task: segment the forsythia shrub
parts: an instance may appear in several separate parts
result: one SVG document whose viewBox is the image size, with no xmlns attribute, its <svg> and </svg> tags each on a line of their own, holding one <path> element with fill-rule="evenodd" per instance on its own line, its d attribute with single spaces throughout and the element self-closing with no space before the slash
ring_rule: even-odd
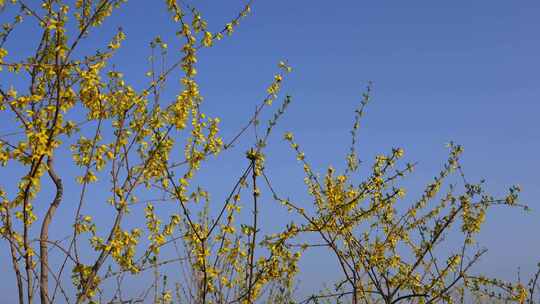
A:
<svg viewBox="0 0 540 304">
<path fill-rule="evenodd" d="M 170 54 L 168 44 L 159 36 L 151 41 L 149 81 L 144 89 L 135 89 L 114 66 L 114 56 L 127 36 L 121 29 L 95 51 L 79 47 L 90 35 L 96 35 L 106 19 L 122 7 L 125 0 L 10 0 L 0 0 L 1 13 L 11 18 L 0 31 L 0 112 L 4 119 L 0 139 L 0 163 L 6 171 L 23 172 L 15 187 L 7 185 L 0 190 L 1 235 L 11 259 L 2 261 L 2 269 L 12 269 L 19 303 L 144 303 L 322 303 L 462 303 L 469 300 L 532 303 L 538 272 L 527 287 L 472 274 L 470 269 L 485 252 L 472 246 L 490 208 L 496 205 L 524 208 L 518 201 L 519 186 L 511 187 L 506 197 L 494 198 L 484 190 L 483 182 L 471 183 L 465 177 L 460 162 L 461 146 L 449 143 L 449 157 L 439 174 L 412 205 L 398 206 L 407 193 L 398 182 L 415 168 L 415 164 L 399 164 L 404 152 L 400 147 L 376 157 L 370 169 L 360 165 L 355 148 L 360 121 L 370 100 L 371 84 L 364 95 L 354 118 L 352 141 L 344 172 L 329 167 L 322 178 L 311 166 L 292 133 L 284 134 L 305 172 L 305 182 L 313 203 L 308 205 L 282 198 L 265 171 L 266 141 L 292 100 L 286 95 L 253 147 L 246 152 L 246 167 L 222 203 L 211 202 L 209 192 L 193 183 L 204 162 L 231 148 L 259 123 L 258 115 L 272 106 L 291 67 L 283 60 L 266 88 L 266 95 L 246 125 L 228 141 L 219 136 L 220 119 L 204 114 L 197 76 L 198 52 L 203 48 L 211 48 L 234 33 L 253 6 L 250 0 L 231 21 L 219 27 L 208 22 L 197 9 L 183 1 L 164 0 L 181 46 L 177 60 L 168 66 L 159 62 Z M 331 289 L 303 299 L 294 299 L 295 281 L 302 253 L 314 247 L 325 247 L 338 264 L 342 279 Z M 291 212 L 291 221 L 283 230 L 264 236 L 259 206 L 264 192 Z M 6 45 L 23 21 L 32 25 L 36 47 L 29 57 L 13 61 Z M 73 216 L 67 237 L 54 237 L 48 234 L 59 206 L 68 204 Z M 444 258 L 434 253 L 454 226 L 462 237 L 462 245 Z M 150 272 L 148 289 L 137 291 L 121 287 L 126 276 L 138 277 Z M 181 71 L 177 93 L 171 101 L 161 96 L 166 81 Z M 103 211 L 110 221 L 108 226 L 84 212 L 89 204 Z M 181 264 L 184 280 L 176 282 L 160 271 Z M 177 212 L 160 213 L 161 202 L 175 204 Z M 460 185 L 445 183 L 449 175 L 456 175 L 463 180 Z M 353 175 L 362 168 L 370 174 L 361 181 Z M 240 222 L 242 209 L 251 216 L 249 222 Z M 103 202 L 95 201 L 94 192 L 108 195 Z M 163 258 L 166 249 L 177 253 L 174 259 Z M 68 193 L 78 193 L 76 201 L 65 202 Z M 62 169 L 68 161 L 79 171 Z M 116 284 L 114 293 L 106 293 L 105 289 Z M 319 242 L 304 242 L 308 234 Z M 161 198 L 142 200 L 138 197 L 156 197 L 156 192 Z M 49 201 L 45 187 L 54 193 Z M 72 160 L 61 159 L 69 151 Z M 137 209 L 143 210 L 144 217 L 137 216 Z"/>
</svg>

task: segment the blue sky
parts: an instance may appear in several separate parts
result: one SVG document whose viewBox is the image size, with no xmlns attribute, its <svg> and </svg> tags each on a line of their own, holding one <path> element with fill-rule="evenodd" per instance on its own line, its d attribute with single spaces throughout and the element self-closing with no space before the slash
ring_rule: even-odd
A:
<svg viewBox="0 0 540 304">
<path fill-rule="evenodd" d="M 293 102 L 270 142 L 267 168 L 284 195 L 305 199 L 302 170 L 288 146 L 281 139 L 283 132 L 292 130 L 315 168 L 322 172 L 331 164 L 341 167 L 347 150 L 353 112 L 368 81 L 374 81 L 373 102 L 368 108 L 358 147 L 360 157 L 369 163 L 375 154 L 386 152 L 392 147 L 399 146 L 405 149 L 408 160 L 420 163 L 410 182 L 412 189 L 418 189 L 435 175 L 447 156 L 446 143 L 452 140 L 466 147 L 462 163 L 471 180 L 486 178 L 488 189 L 501 196 L 512 183 L 523 186 L 522 200 L 534 210 L 527 214 L 517 210 L 493 210 L 480 236 L 481 244 L 489 249 L 489 253 L 477 267 L 478 271 L 505 278 L 515 278 L 518 267 L 527 274 L 540 259 L 539 216 L 540 125 L 538 117 L 540 113 L 540 42 L 538 38 L 540 3 L 535 1 L 304 1 L 255 1 L 251 16 L 244 20 L 233 36 L 200 53 L 199 76 L 206 112 L 221 118 L 224 136 L 231 135 L 243 124 L 263 97 L 280 60 L 287 59 L 293 67 L 293 73 L 287 78 L 282 92 L 292 95 Z M 171 52 L 178 50 L 179 43 L 174 36 L 175 29 L 159 1 L 131 0 L 97 32 L 98 38 L 85 41 L 84 48 L 102 47 L 118 26 L 122 26 L 128 37 L 114 62 L 135 85 L 144 83 L 147 69 L 148 42 L 159 33 L 168 44 Z M 238 165 L 250 138 L 241 146 L 208 165 L 206 183 L 219 194 L 226 191 L 240 172 Z M 209 22 L 211 31 L 218 29 L 242 8 L 243 1 L 192 1 Z M 335 277 L 320 277 L 321 269 L 332 270 L 334 264 L 325 260 L 321 253 L 307 255 L 300 278 L 306 289 L 315 290 Z M 34 42 L 21 40 L 6 46 L 23 51 Z M 265 206 L 269 223 L 274 222 L 278 213 L 272 206 Z M 168 84 L 169 95 L 178 90 L 174 81 Z"/>
</svg>

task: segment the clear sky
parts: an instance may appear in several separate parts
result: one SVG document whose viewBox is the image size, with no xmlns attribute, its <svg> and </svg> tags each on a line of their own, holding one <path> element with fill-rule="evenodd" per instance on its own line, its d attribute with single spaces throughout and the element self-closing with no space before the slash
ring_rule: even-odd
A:
<svg viewBox="0 0 540 304">
<path fill-rule="evenodd" d="M 411 178 L 412 189 L 418 189 L 436 174 L 447 156 L 446 143 L 452 140 L 466 147 L 463 162 L 466 172 L 473 181 L 486 177 L 488 189 L 501 196 L 512 183 L 523 187 L 522 200 L 534 210 L 527 214 L 517 210 L 501 209 L 493 210 L 480 236 L 480 244 L 490 250 L 476 270 L 504 278 L 515 278 L 519 266 L 523 274 L 528 274 L 540 259 L 540 209 L 537 204 L 540 193 L 540 38 L 540 2 L 531 0 L 515 1 L 367 1 L 351 0 L 335 1 L 275 0 L 254 2 L 251 16 L 244 20 L 233 36 L 200 53 L 199 78 L 207 112 L 222 119 L 223 136 L 231 135 L 243 124 L 263 97 L 280 60 L 287 59 L 294 71 L 286 80 L 283 92 L 293 96 L 293 101 L 270 143 L 268 162 L 269 171 L 282 193 L 293 198 L 304 198 L 303 173 L 293 153 L 281 139 L 283 132 L 292 130 L 315 168 L 322 172 L 331 164 L 341 167 L 348 145 L 353 112 L 368 81 L 374 81 L 373 102 L 368 108 L 358 146 L 360 157 L 369 164 L 375 154 L 389 151 L 391 147 L 399 146 L 405 149 L 408 161 L 419 161 L 418 169 Z M 160 33 L 173 53 L 178 47 L 174 26 L 168 19 L 161 1 L 130 0 L 100 31 L 97 39 L 87 40 L 85 47 L 100 48 L 120 25 L 127 34 L 127 39 L 114 62 L 130 82 L 142 84 L 147 69 L 148 41 Z M 242 160 L 244 145 L 224 156 L 223 160 L 208 164 L 210 174 L 205 182 L 222 194 L 240 173 L 237 160 Z M 243 1 L 205 1 L 191 1 L 209 21 L 211 30 L 217 30 L 243 7 Z M 303 261 L 300 279 L 307 289 L 317 290 L 326 279 L 326 275 L 334 266 L 316 252 Z M 275 207 L 263 207 L 270 222 L 277 220 Z M 10 45 L 22 51 L 35 41 L 22 41 Z M 410 192 L 411 199 L 418 196 L 419 192 Z M 168 87 L 174 92 L 174 81 Z"/>
</svg>

